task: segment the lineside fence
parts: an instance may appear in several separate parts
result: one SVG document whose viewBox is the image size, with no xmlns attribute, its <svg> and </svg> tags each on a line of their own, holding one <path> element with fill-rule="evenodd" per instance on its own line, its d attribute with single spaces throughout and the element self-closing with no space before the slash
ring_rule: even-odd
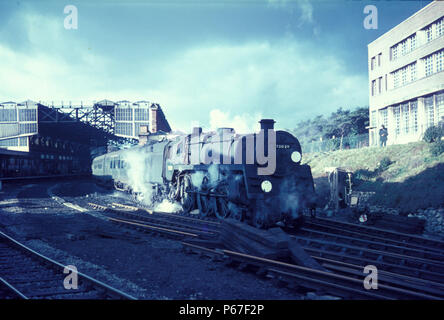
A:
<svg viewBox="0 0 444 320">
<path fill-rule="evenodd" d="M 336 151 L 334 150 L 356 149 L 370 146 L 369 145 L 369 134 L 367 133 L 365 134 L 349 136 L 341 138 L 336 138 L 320 141 L 316 141 L 305 143 L 301 141 L 303 153 L 323 152 Z"/>
</svg>

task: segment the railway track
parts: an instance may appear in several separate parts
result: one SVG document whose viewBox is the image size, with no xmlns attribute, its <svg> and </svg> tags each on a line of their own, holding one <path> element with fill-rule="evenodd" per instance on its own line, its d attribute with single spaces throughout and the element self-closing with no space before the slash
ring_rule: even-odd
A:
<svg viewBox="0 0 444 320">
<path fill-rule="evenodd" d="M 416 249 L 431 252 L 436 252 L 440 253 L 444 252 L 444 241 L 441 241 L 394 231 L 363 225 L 322 218 L 305 217 L 304 227 L 313 230 L 339 233 L 362 239 L 373 240 L 389 244 L 398 245 L 402 245 L 408 248 Z"/>
<path fill-rule="evenodd" d="M 152 232 L 176 238 L 187 238 L 187 237 L 203 239 L 215 239 L 219 234 L 220 222 L 208 221 L 195 218 L 172 214 L 154 211 L 117 203 L 113 203 L 109 206 L 104 206 L 93 203 L 89 203 L 90 207 L 103 212 L 107 212 L 107 219 L 113 222 L 127 227 L 131 227 L 146 232 Z"/>
<path fill-rule="evenodd" d="M 440 282 L 444 280 L 442 276 L 444 273 L 444 264 L 433 260 L 418 258 L 406 255 L 392 253 L 385 251 L 370 249 L 364 246 L 355 246 L 333 241 L 325 241 L 321 240 L 294 236 L 298 243 L 310 254 L 321 257 L 327 257 L 331 259 L 336 259 L 340 261 L 364 264 L 368 265 L 372 264 L 377 266 L 384 270 L 395 272 L 399 272 L 408 275 L 414 275 L 419 276 L 424 279 Z"/>
<path fill-rule="evenodd" d="M 317 270 L 307 270 L 295 265 L 289 265 L 282 261 L 275 261 L 222 249 L 198 247 L 195 242 L 183 245 L 193 250 L 208 253 L 214 257 L 228 256 L 233 260 L 267 269 L 268 274 L 288 282 L 303 284 L 310 288 L 326 290 L 345 298 L 356 297 L 367 299 L 444 299 L 444 254 L 439 241 L 404 234 L 376 228 L 316 218 L 307 220 L 306 224 L 291 235 L 306 251 L 326 269 L 328 274 L 319 274 Z M 186 239 L 216 239 L 220 231 L 221 222 L 186 215 L 155 212 L 148 209 L 113 202 L 110 206 L 102 206 L 98 209 L 118 214 L 126 219 L 109 218 L 121 224 L 133 225 L 139 229 L 158 229 L 153 232 L 172 235 L 186 242 Z M 385 292 L 378 290 L 377 294 L 362 288 L 363 268 L 367 265 L 376 265 L 380 274 Z M 201 232 L 210 232 L 211 236 Z M 347 283 L 349 287 L 343 285 Z"/>
<path fill-rule="evenodd" d="M 127 299 L 134 300 L 134 297 L 91 277 L 79 272 L 77 273 L 78 281 L 78 285 L 77 289 L 66 289 L 63 283 L 67 274 L 64 274 L 65 266 L 35 251 L 24 245 L 2 232 L 0 232 L 0 299 Z"/>
<path fill-rule="evenodd" d="M 309 219 L 302 229 L 292 233 L 292 237 L 311 255 L 318 260 L 325 258 L 339 262 L 360 265 L 375 265 L 381 270 L 431 281 L 435 283 L 443 283 L 444 265 L 444 250 L 440 250 L 440 241 L 423 238 L 376 228 L 356 225 L 356 231 L 350 230 L 355 224 L 345 223 L 323 219 Z M 413 238 L 413 245 L 405 239 Z M 382 237 L 387 234 L 387 238 Z"/>
<path fill-rule="evenodd" d="M 340 230 L 319 231 L 314 228 L 306 227 L 302 227 L 297 232 L 297 237 L 301 239 L 320 239 L 326 241 L 335 241 L 336 243 L 351 244 L 357 246 L 363 246 L 377 250 L 391 252 L 397 254 L 403 255 L 444 263 L 444 251 L 435 250 L 432 248 L 421 248 L 413 247 L 406 243 L 396 242 L 398 243 L 388 242 L 384 239 L 380 239 L 379 237 L 358 237 L 358 233 L 351 234 L 348 232 L 340 232 Z"/>
<path fill-rule="evenodd" d="M 427 280 L 442 282 L 442 274 L 444 274 L 444 252 L 430 245 L 435 245 L 436 241 L 375 228 L 316 218 L 308 220 L 304 227 L 291 232 L 291 236 L 309 253 L 317 258 L 327 258 L 341 262 L 362 265 L 374 264 L 389 272 L 397 272 L 405 275 L 417 277 Z M 108 210 L 131 219 L 118 219 L 121 224 L 131 224 L 135 226 L 150 229 L 159 232 L 174 234 L 184 232 L 183 236 L 205 239 L 216 238 L 219 233 L 220 223 L 216 221 L 210 221 L 177 214 L 160 213 L 134 206 L 112 203 L 111 207 L 100 206 L 102 210 Z M 410 244 L 406 239 L 414 238 L 416 243 Z M 357 227 L 358 231 L 351 231 L 346 228 Z M 389 234 L 391 238 L 384 238 L 380 235 Z M 91 206 L 99 206 L 90 203 Z"/>
<path fill-rule="evenodd" d="M 444 299 L 444 288 L 441 290 L 427 287 L 424 283 L 404 283 L 403 279 L 395 278 L 390 278 L 387 273 L 382 276 L 379 281 L 377 290 L 365 290 L 363 283 L 364 277 L 362 273 L 362 268 L 360 274 L 356 270 L 343 268 L 340 272 L 327 272 L 304 267 L 280 261 L 268 259 L 252 255 L 221 249 L 214 249 L 185 242 L 181 242 L 186 251 L 197 252 L 197 253 L 221 260 L 226 259 L 255 267 L 255 271 L 297 287 L 324 292 L 347 299 Z"/>
<path fill-rule="evenodd" d="M 385 281 L 389 280 L 398 286 L 421 292 L 426 292 L 433 295 L 442 296 L 444 292 L 444 285 L 440 283 L 421 279 L 417 277 L 411 277 L 397 273 L 390 272 L 379 270 L 378 273 L 379 278 Z M 357 278 L 362 277 L 362 271 L 365 266 L 341 262 L 337 260 L 333 260 L 316 256 L 311 256 L 326 269 L 336 273 L 342 274 L 344 271 L 348 274 L 354 274 Z"/>
</svg>

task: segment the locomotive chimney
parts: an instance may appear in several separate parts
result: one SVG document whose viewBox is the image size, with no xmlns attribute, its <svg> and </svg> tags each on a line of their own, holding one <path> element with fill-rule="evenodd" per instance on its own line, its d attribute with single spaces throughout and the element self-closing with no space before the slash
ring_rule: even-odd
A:
<svg viewBox="0 0 444 320">
<path fill-rule="evenodd" d="M 274 125 L 275 121 L 272 119 L 263 119 L 260 121 L 259 122 L 261 126 L 261 129 L 266 131 L 267 133 L 267 129 L 274 129 Z"/>
</svg>

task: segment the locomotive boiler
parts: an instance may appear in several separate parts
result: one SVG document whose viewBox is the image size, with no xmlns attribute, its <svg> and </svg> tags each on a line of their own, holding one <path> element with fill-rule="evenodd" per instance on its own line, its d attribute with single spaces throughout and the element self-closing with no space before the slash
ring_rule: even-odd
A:
<svg viewBox="0 0 444 320">
<path fill-rule="evenodd" d="M 264 119 L 260 121 L 261 129 L 259 133 L 237 134 L 232 128 L 221 128 L 216 131 L 203 133 L 201 128 L 194 128 L 192 134 L 151 138 L 145 145 L 101 155 L 93 160 L 92 167 L 93 175 L 98 182 L 130 193 L 148 203 L 152 204 L 166 199 L 179 202 L 185 212 L 193 212 L 197 209 L 201 216 L 215 216 L 221 219 L 229 217 L 241 221 L 245 221 L 259 228 L 267 228 L 280 221 L 287 225 L 297 225 L 301 223 L 304 211 L 315 210 L 315 198 L 314 185 L 310 167 L 301 163 L 302 151 L 298 139 L 288 132 L 274 129 L 274 120 Z"/>
</svg>

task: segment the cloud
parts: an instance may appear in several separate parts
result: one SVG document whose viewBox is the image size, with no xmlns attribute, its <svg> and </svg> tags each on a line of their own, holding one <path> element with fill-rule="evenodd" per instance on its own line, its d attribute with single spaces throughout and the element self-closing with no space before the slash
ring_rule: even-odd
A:
<svg viewBox="0 0 444 320">
<path fill-rule="evenodd" d="M 16 22 L 20 23 L 21 37 L 25 39 L 19 43 L 10 44 L 4 41 L 0 42 L 0 94 L 0 99 L 21 101 L 29 98 L 37 101 L 66 100 L 79 100 L 90 95 L 87 93 L 93 89 L 104 89 L 103 84 L 107 81 L 100 81 L 99 76 L 106 79 L 109 62 L 107 58 L 85 50 L 87 46 L 82 39 L 78 39 L 63 28 L 63 19 L 50 16 L 44 16 L 25 10 L 17 13 L 11 20 L 16 21 L 7 29 L 2 31 L 0 35 L 15 30 Z"/>
<path fill-rule="evenodd" d="M 272 7 L 279 8 L 289 8 L 293 12 L 294 5 L 296 5 L 299 16 L 299 27 L 306 23 L 310 24 L 314 23 L 313 13 L 314 9 L 311 0 L 268 0 L 268 4 Z"/>
<path fill-rule="evenodd" d="M 212 45 L 189 49 L 170 60 L 161 68 L 162 75 L 155 84 L 156 90 L 150 91 L 166 108 L 166 115 L 175 120 L 174 124 L 188 127 L 184 122 L 195 120 L 206 123 L 211 120 L 208 116 L 212 110 L 218 109 L 233 118 L 237 115 L 247 115 L 253 119 L 257 113 L 277 120 L 277 127 L 292 127 L 295 122 L 313 115 L 332 111 L 341 106 L 346 108 L 367 104 L 367 80 L 365 76 L 350 73 L 345 62 L 331 52 L 312 44 L 300 43 L 293 39 L 286 39 L 275 43 L 265 42 L 254 42 L 238 45 L 228 44 Z"/>
<path fill-rule="evenodd" d="M 301 11 L 301 16 L 300 14 L 301 22 L 302 23 L 310 23 L 310 24 L 314 22 L 313 15 L 313 7 L 309 0 L 300 0 L 302 1 L 298 1 L 299 7 Z"/>
<path fill-rule="evenodd" d="M 19 50 L 4 42 L 0 43 L 0 100 L 22 101 L 27 99 L 47 101 L 88 101 L 105 99 L 116 100 L 127 99 L 131 101 L 142 99 L 160 103 L 173 129 L 188 131 L 193 121 L 208 127 L 231 126 L 243 131 L 253 127 L 260 118 L 275 118 L 277 128 L 291 128 L 300 120 L 335 110 L 341 106 L 345 108 L 366 105 L 368 100 L 367 78 L 365 74 L 352 73 L 341 55 L 341 49 L 328 47 L 318 42 L 304 42 L 289 35 L 275 41 L 251 40 L 240 43 L 214 41 L 181 48 L 160 58 L 152 59 L 147 49 L 146 59 L 118 59 L 114 56 L 88 50 L 88 42 L 77 34 L 63 29 L 63 19 L 54 24 L 54 17 L 21 12 L 19 17 L 28 40 L 27 46 Z M 313 16 L 307 8 L 307 19 Z M 127 72 L 136 68 L 137 72 Z"/>
</svg>

